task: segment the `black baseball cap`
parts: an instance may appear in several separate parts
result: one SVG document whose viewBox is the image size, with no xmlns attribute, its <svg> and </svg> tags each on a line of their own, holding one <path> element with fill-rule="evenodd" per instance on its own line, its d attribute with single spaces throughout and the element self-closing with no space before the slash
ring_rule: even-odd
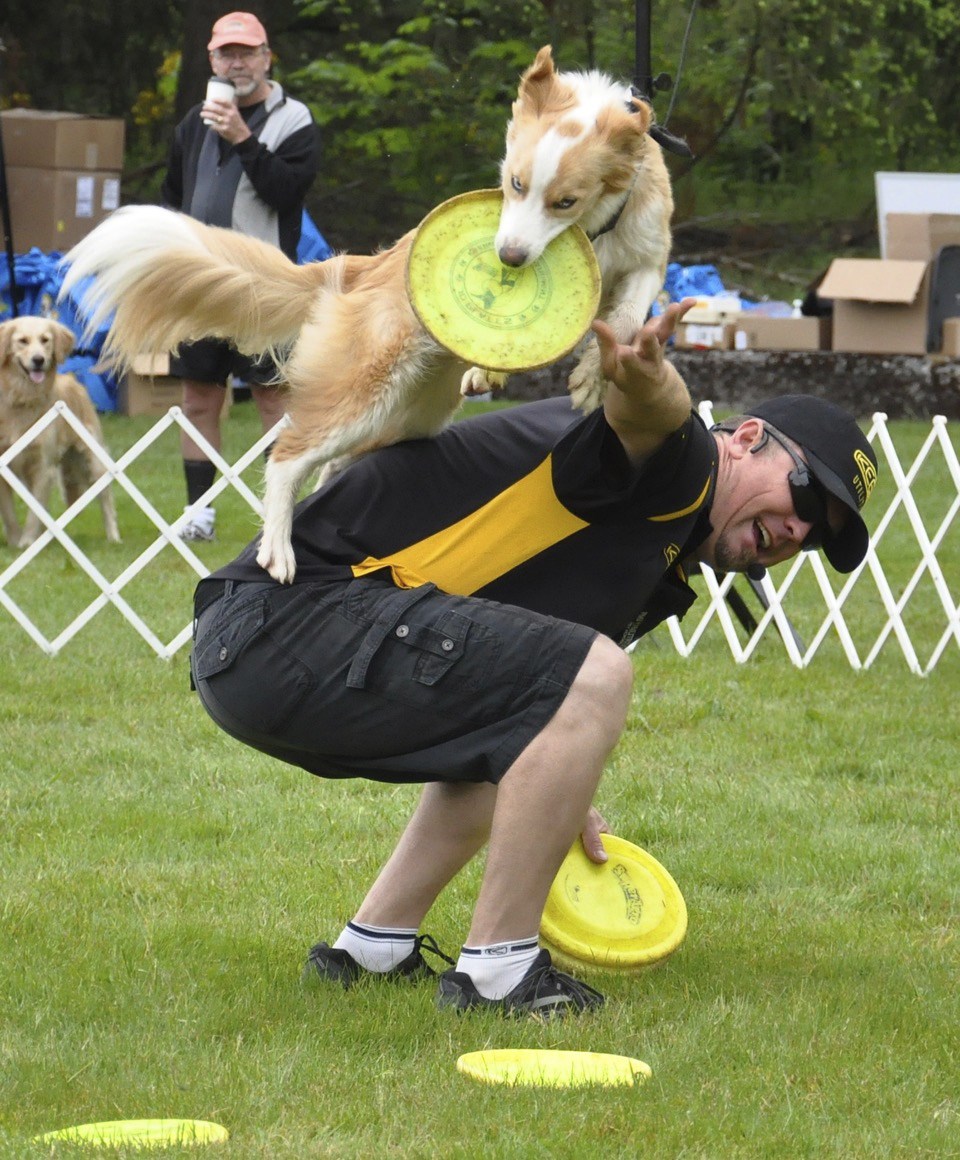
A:
<svg viewBox="0 0 960 1160">
<path fill-rule="evenodd" d="M 744 413 L 768 423 L 799 446 L 812 475 L 820 486 L 843 503 L 850 512 L 843 527 L 835 533 L 825 529 L 822 549 L 829 562 L 840 573 L 852 572 L 864 559 L 869 543 L 868 531 L 860 513 L 877 480 L 878 467 L 876 455 L 856 421 L 847 411 L 832 402 L 809 395 L 793 394 L 772 399 L 746 409 Z"/>
</svg>

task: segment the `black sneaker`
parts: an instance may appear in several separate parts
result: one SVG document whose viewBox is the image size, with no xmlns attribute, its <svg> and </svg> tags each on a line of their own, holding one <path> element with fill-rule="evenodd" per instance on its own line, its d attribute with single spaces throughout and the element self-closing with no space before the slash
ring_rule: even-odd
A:
<svg viewBox="0 0 960 1160">
<path fill-rule="evenodd" d="M 604 996 L 588 985 L 556 969 L 547 950 L 542 948 L 530 968 L 517 986 L 501 999 L 489 999 L 480 995 L 468 974 L 454 970 L 445 971 L 440 977 L 437 1002 L 439 1007 L 453 1007 L 460 1011 L 478 1008 L 498 1009 L 504 1014 L 513 1015 L 530 1014 L 545 1021 L 601 1007 L 604 1002 Z"/>
<path fill-rule="evenodd" d="M 413 951 L 391 970 L 384 972 L 371 971 L 363 967 L 345 950 L 320 942 L 311 948 L 303 972 L 303 982 L 312 982 L 320 979 L 338 982 L 347 990 L 362 978 L 416 981 L 436 977 L 436 973 L 424 960 L 421 950 L 427 950 L 452 965 L 455 961 L 443 953 L 430 935 L 425 934 L 415 937 Z"/>
</svg>

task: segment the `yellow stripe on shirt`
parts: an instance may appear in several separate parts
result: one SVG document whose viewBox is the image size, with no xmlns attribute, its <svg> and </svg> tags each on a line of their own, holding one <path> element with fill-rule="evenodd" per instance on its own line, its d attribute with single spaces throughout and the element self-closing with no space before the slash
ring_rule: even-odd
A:
<svg viewBox="0 0 960 1160">
<path fill-rule="evenodd" d="M 404 588 L 417 587 L 429 581 L 448 593 L 469 595 L 560 541 L 589 525 L 566 509 L 554 493 L 552 478 L 552 457 L 548 456 L 538 467 L 463 519 L 418 542 L 382 558 L 369 557 L 352 567 L 358 577 L 389 566 L 395 583 Z"/>
<path fill-rule="evenodd" d="M 702 505 L 708 493 L 710 487 L 712 476 L 709 475 L 703 489 L 698 497 L 693 503 L 682 509 L 671 513 L 647 517 L 653 522 L 665 522 L 684 517 L 698 510 Z"/>
</svg>

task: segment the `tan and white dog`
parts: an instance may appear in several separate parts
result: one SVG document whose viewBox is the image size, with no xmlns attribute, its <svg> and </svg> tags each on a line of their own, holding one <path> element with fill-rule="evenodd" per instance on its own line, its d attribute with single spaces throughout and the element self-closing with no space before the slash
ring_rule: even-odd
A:
<svg viewBox="0 0 960 1160">
<path fill-rule="evenodd" d="M 64 295 L 90 276 L 84 303 L 93 330 L 113 314 L 103 356 L 122 367 L 140 353 L 165 353 L 185 341 L 209 335 L 230 339 L 244 353 L 283 352 L 282 374 L 289 387 L 286 427 L 277 435 L 266 469 L 263 528 L 257 560 L 278 582 L 292 582 L 296 570 L 291 538 L 292 511 L 302 485 L 315 469 L 401 440 L 434 434 L 453 416 L 463 392 L 485 389 L 486 377 L 439 345 L 425 330 L 413 310 L 406 287 L 407 261 L 415 230 L 386 250 L 369 256 L 344 255 L 298 267 L 272 246 L 158 207 L 128 207 L 115 212 L 68 253 Z M 498 244 L 505 264 L 519 266 L 534 260 L 552 237 L 575 221 L 593 233 L 604 280 L 601 314 L 624 340 L 639 326 L 662 283 L 669 242 L 670 189 L 660 150 L 647 134 L 652 112 L 625 87 L 597 74 L 555 74 L 550 49 L 544 47 L 522 78 L 504 165 L 505 204 Z M 595 343 L 584 356 L 572 382 L 579 403 L 594 407 L 602 395 L 603 383 Z"/>
<path fill-rule="evenodd" d="M 64 402 L 99 443 L 103 443 L 101 425 L 86 390 L 73 375 L 57 374 L 57 368 L 74 348 L 74 332 L 56 321 L 36 316 L 25 316 L 0 323 L 0 454 L 6 451 L 58 401 Z M 74 503 L 105 470 L 101 462 L 67 421 L 60 417 L 13 459 L 9 466 L 43 507 L 47 507 L 54 482 L 58 479 L 67 505 Z M 22 530 L 15 511 L 12 487 L 0 477 L 0 515 L 8 543 L 25 548 L 43 532 L 42 520 L 30 510 Z M 112 493 L 109 486 L 98 493 L 107 540 L 120 541 Z"/>
</svg>

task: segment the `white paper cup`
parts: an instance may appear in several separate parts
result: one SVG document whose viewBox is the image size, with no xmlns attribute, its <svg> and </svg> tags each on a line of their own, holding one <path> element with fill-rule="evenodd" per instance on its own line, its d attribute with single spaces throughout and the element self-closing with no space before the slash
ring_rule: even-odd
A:
<svg viewBox="0 0 960 1160">
<path fill-rule="evenodd" d="M 235 85 L 229 80 L 217 77 L 211 77 L 208 81 L 206 91 L 206 102 L 217 100 L 221 101 L 234 102 L 236 98 Z M 204 116 L 202 121 L 209 126 L 215 122 Z"/>
</svg>

